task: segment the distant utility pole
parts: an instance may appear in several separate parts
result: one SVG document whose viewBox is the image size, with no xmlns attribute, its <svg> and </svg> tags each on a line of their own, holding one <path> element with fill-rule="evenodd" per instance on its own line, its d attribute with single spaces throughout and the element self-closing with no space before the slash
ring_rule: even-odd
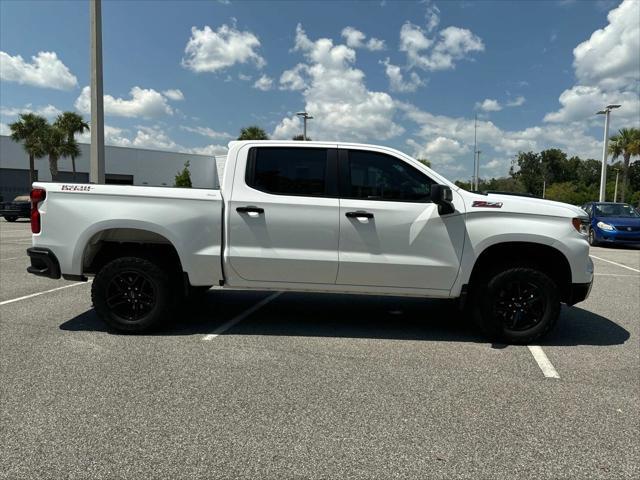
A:
<svg viewBox="0 0 640 480">
<path fill-rule="evenodd" d="M 103 89 L 102 53 L 101 0 L 90 0 L 91 64 L 91 122 L 90 129 L 91 135 L 90 158 L 90 183 L 105 184 L 104 132 Z"/>
<path fill-rule="evenodd" d="M 607 164 L 608 146 L 609 124 L 610 114 L 611 110 L 615 109 L 620 107 L 622 105 L 616 104 L 612 104 L 603 109 L 595 114 L 604 114 L 605 116 L 604 138 L 603 147 L 601 174 L 599 201 L 604 203 L 606 194 L 606 174 Z"/>
<path fill-rule="evenodd" d="M 302 117 L 303 119 L 304 128 L 303 133 L 303 140 L 307 141 L 307 121 L 314 118 L 314 117 L 309 115 L 308 112 L 304 111 L 302 112 L 297 112 L 296 115 Z"/>
<path fill-rule="evenodd" d="M 472 190 L 477 190 L 478 186 L 477 175 L 477 153 L 478 155 L 477 148 L 477 113 L 475 114 L 474 131 L 474 147 L 473 151 L 474 159 L 473 167 L 472 186 Z"/>
<path fill-rule="evenodd" d="M 616 176 L 614 193 L 614 197 L 613 199 L 614 203 L 617 202 L 618 183 L 619 175 L 619 169 L 616 169 Z"/>
<path fill-rule="evenodd" d="M 477 156 L 477 160 L 475 164 L 476 171 L 475 172 L 475 190 L 478 191 L 479 189 L 479 176 L 480 156 L 481 152 L 482 151 L 478 150 L 476 152 Z"/>
</svg>

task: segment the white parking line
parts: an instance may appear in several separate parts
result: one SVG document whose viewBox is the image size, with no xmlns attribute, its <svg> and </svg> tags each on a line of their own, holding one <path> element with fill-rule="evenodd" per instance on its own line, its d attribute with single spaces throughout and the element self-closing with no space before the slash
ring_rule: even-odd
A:
<svg viewBox="0 0 640 480">
<path fill-rule="evenodd" d="M 0 262 L 13 260 L 21 258 L 24 258 L 22 257 L 13 257 L 9 258 L 4 258 L 0 259 Z M 23 257 L 26 258 L 26 257 L 27 256 Z"/>
<path fill-rule="evenodd" d="M 85 282 L 79 282 L 63 286 L 48 290 L 39 292 L 24 296 L 0 302 L 0 306 L 5 305 L 24 300 L 35 297 L 45 294 L 68 288 L 91 283 L 92 280 Z"/>
<path fill-rule="evenodd" d="M 603 276 L 622 277 L 629 277 L 640 278 L 640 275 L 628 274 L 620 274 L 600 273 L 594 273 L 595 276 Z"/>
<path fill-rule="evenodd" d="M 272 294 L 237 316 L 225 323 L 221 325 L 217 328 L 211 333 L 206 335 L 201 339 L 204 341 L 208 341 L 212 340 L 220 335 L 261 308 L 265 305 L 273 300 L 282 294 L 284 292 L 277 292 Z"/>
<path fill-rule="evenodd" d="M 590 255 L 592 258 L 606 262 L 632 271 L 640 273 L 640 269 L 636 269 L 610 260 L 605 259 L 592 255 Z"/>
<path fill-rule="evenodd" d="M 529 345 L 528 348 L 542 371 L 545 377 L 550 378 L 560 378 L 558 373 L 548 358 L 543 350 L 540 346 L 533 345 Z"/>
</svg>

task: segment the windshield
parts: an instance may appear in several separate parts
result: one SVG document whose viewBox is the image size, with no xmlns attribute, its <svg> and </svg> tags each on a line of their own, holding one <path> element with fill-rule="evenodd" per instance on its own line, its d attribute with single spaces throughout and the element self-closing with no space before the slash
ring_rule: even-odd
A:
<svg viewBox="0 0 640 480">
<path fill-rule="evenodd" d="M 631 206 L 627 204 L 599 204 L 595 206 L 595 210 L 596 216 L 605 217 L 619 217 L 640 218 L 640 214 Z"/>
</svg>

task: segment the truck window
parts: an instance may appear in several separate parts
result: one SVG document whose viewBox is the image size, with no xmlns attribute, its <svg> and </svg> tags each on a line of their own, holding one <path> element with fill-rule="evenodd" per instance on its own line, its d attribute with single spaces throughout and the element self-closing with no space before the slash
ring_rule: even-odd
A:
<svg viewBox="0 0 640 480">
<path fill-rule="evenodd" d="M 305 196 L 324 196 L 327 190 L 327 172 L 328 150 L 320 148 L 269 147 L 251 148 L 247 165 L 246 182 L 251 187 L 268 193 L 284 195 Z"/>
<path fill-rule="evenodd" d="M 348 165 L 347 174 L 349 178 L 346 182 L 346 192 L 342 192 L 342 197 L 359 199 L 374 200 L 416 202 L 430 202 L 430 187 L 434 182 L 428 177 L 402 160 L 389 155 L 375 152 L 356 150 L 348 150 Z"/>
</svg>

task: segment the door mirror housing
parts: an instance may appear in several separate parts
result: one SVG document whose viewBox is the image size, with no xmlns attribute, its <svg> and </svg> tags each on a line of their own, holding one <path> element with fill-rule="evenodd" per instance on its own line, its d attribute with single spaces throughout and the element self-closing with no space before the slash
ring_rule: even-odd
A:
<svg viewBox="0 0 640 480">
<path fill-rule="evenodd" d="M 453 194 L 451 189 L 449 186 L 440 184 L 435 184 L 431 186 L 430 196 L 432 202 L 438 205 L 438 210 L 440 215 L 446 215 L 454 212 L 455 208 L 452 202 L 453 200 Z"/>
</svg>

